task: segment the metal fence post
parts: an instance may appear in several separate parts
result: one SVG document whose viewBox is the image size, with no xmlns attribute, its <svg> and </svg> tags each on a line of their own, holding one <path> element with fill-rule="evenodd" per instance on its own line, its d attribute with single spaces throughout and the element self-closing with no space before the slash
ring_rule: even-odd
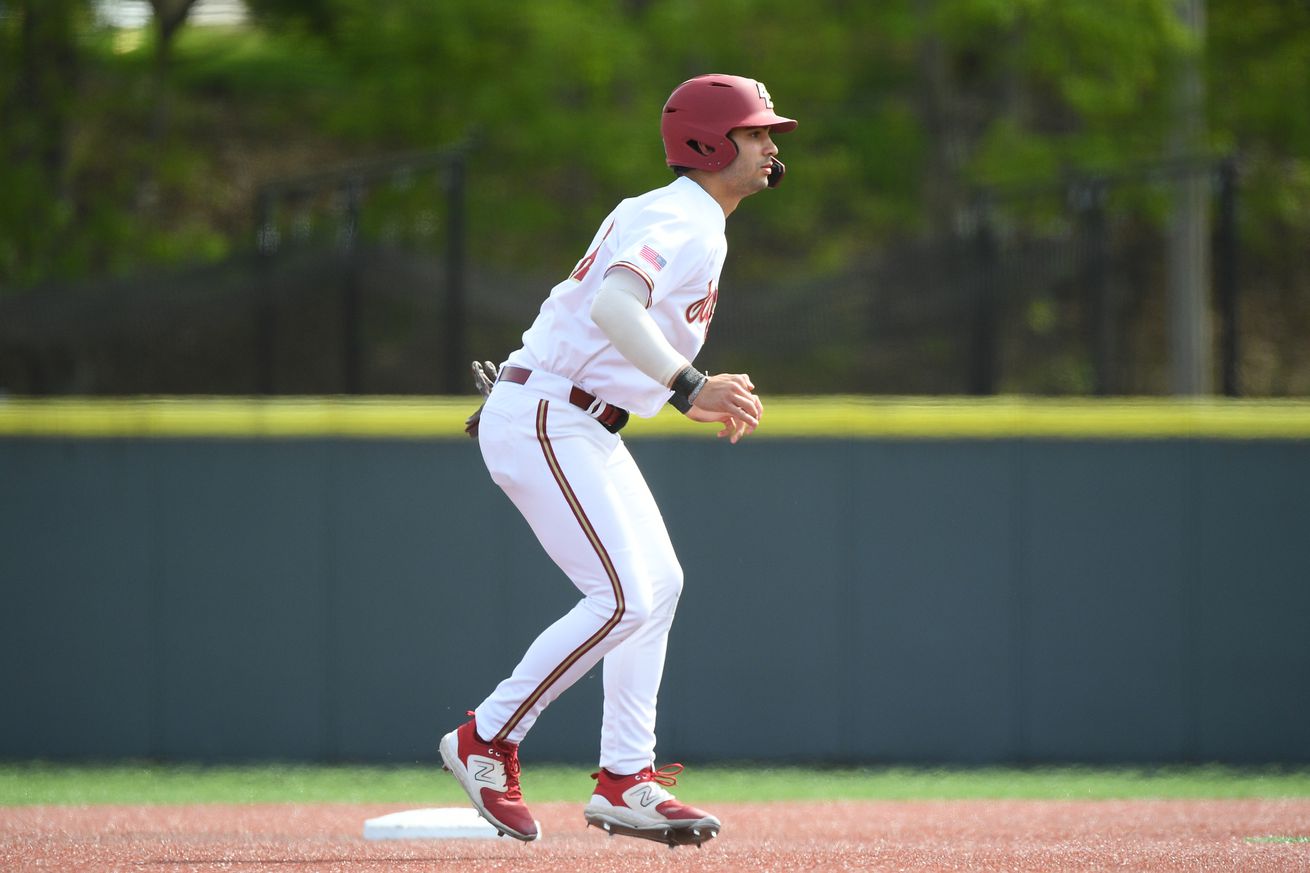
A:
<svg viewBox="0 0 1310 873">
<path fill-rule="evenodd" d="M 1220 343 L 1222 390 L 1226 396 L 1239 396 L 1241 392 L 1239 367 L 1240 347 L 1239 318 L 1239 286 L 1238 265 L 1239 249 L 1237 217 L 1238 170 L 1235 158 L 1230 156 L 1221 161 L 1218 167 L 1218 213 L 1215 230 L 1214 261 L 1215 291 L 1221 320 Z"/>
<path fill-rule="evenodd" d="M 467 381 L 466 368 L 468 364 L 465 292 L 466 199 L 465 195 L 466 157 L 463 149 L 456 149 L 449 157 L 446 168 L 447 188 L 447 229 L 444 320 L 446 342 L 443 381 L 443 392 L 449 395 L 462 393 L 462 388 Z"/>
<path fill-rule="evenodd" d="M 1114 311 L 1110 294 L 1106 264 L 1108 253 L 1105 210 L 1106 184 L 1104 180 L 1093 178 L 1080 185 L 1076 201 L 1081 217 L 1081 224 L 1084 241 L 1084 273 L 1089 310 L 1088 333 L 1095 394 L 1103 396 L 1113 393 L 1115 380 L 1113 374 L 1116 346 Z"/>
<path fill-rule="evenodd" d="M 273 196 L 268 189 L 261 189 L 256 200 L 256 299 L 254 309 L 254 342 L 256 393 L 271 396 L 275 390 L 276 306 L 273 298 L 275 286 L 270 277 L 274 256 L 279 244 L 278 234 L 274 218 Z"/>
<path fill-rule="evenodd" d="M 978 269 L 969 370 L 965 378 L 969 393 L 975 395 L 988 395 L 996 393 L 997 372 L 996 331 L 999 288 L 999 252 L 992 221 L 991 203 L 983 202 L 977 210 L 977 223 L 974 236 L 974 246 Z"/>
<path fill-rule="evenodd" d="M 345 220 L 340 232 L 340 241 L 346 261 L 342 294 L 342 365 L 344 394 L 359 394 L 362 389 L 361 365 L 362 355 L 362 312 L 358 261 L 359 255 L 358 238 L 362 181 L 354 178 L 347 180 L 345 187 Z"/>
</svg>

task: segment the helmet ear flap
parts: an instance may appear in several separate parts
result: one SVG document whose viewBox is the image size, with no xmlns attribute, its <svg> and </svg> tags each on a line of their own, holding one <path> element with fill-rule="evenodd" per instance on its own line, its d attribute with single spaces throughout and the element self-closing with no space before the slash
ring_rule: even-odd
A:
<svg viewBox="0 0 1310 873">
<path fill-rule="evenodd" d="M 736 157 L 737 151 L 736 145 L 728 135 L 717 135 L 705 129 L 689 130 L 690 136 L 681 142 L 692 153 L 702 159 L 691 166 L 700 168 L 715 170 L 720 169 Z"/>
</svg>

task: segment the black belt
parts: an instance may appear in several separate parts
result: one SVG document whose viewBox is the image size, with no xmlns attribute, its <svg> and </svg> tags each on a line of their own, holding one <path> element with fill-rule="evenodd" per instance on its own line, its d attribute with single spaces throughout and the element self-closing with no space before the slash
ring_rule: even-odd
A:
<svg viewBox="0 0 1310 873">
<path fill-rule="evenodd" d="M 591 411 L 598 401 L 595 396 L 574 385 L 570 390 L 569 403 L 585 411 L 612 433 L 616 433 L 624 427 L 630 418 L 627 410 L 602 401 L 598 412 Z M 530 369 L 507 365 L 501 368 L 497 381 L 507 381 L 522 385 L 527 382 L 532 373 Z"/>
</svg>

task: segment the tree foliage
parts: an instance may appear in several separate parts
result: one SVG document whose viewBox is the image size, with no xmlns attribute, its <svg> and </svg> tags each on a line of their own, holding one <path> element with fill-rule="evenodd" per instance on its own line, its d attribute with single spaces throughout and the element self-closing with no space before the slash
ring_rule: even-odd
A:
<svg viewBox="0 0 1310 873">
<path fill-rule="evenodd" d="M 1073 167 L 1109 169 L 1161 156 L 1168 135 L 1172 78 L 1182 60 L 1203 56 L 1209 112 L 1206 149 L 1242 154 L 1251 184 L 1248 221 L 1310 230 L 1310 125 L 1310 8 L 1292 0 L 1211 3 L 1205 44 L 1196 44 L 1177 21 L 1173 0 L 892 0 L 885 2 L 762 0 L 401 0 L 250 0 L 255 30 L 205 37 L 183 26 L 188 0 L 154 3 L 173 15 L 134 51 L 93 23 L 89 0 L 9 0 L 0 4 L 0 186 L 0 286 L 147 264 L 165 258 L 212 258 L 245 244 L 240 226 L 249 209 L 217 186 L 231 171 L 232 151 L 247 147 L 244 194 L 267 174 L 292 171 L 291 155 L 369 155 L 466 143 L 475 162 L 474 218 L 483 255 L 540 266 L 567 262 L 599 216 L 617 198 L 668 179 L 658 136 L 658 109 L 675 84 L 702 71 L 738 72 L 767 82 L 781 111 L 802 121 L 797 131 L 778 140 L 791 170 L 784 194 L 750 203 L 733 228 L 751 246 L 757 270 L 817 273 L 840 268 L 890 237 L 948 231 L 973 185 L 1055 177 Z M 145 53 L 164 38 L 176 56 L 160 71 Z M 164 100 L 177 110 L 165 136 L 158 121 Z M 142 178 L 154 179 L 155 195 L 142 198 Z"/>
<path fill-rule="evenodd" d="M 0 279 L 33 278 L 32 266 L 58 260 L 58 250 L 69 243 L 68 234 L 77 222 L 70 186 L 70 128 L 77 105 L 81 70 L 75 37 L 77 27 L 88 11 L 80 0 L 25 0 L 0 7 L 0 189 L 6 193 L 0 199 Z"/>
</svg>

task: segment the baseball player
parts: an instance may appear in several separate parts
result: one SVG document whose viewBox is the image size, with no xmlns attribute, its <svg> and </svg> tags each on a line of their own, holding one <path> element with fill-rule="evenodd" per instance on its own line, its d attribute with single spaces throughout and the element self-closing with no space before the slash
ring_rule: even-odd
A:
<svg viewBox="0 0 1310 873">
<path fill-rule="evenodd" d="M 719 423 L 731 444 L 755 431 L 763 410 L 748 374 L 705 375 L 693 366 L 715 313 L 726 250 L 725 220 L 744 198 L 778 184 L 785 172 L 772 136 L 795 128 L 798 122 L 778 115 L 762 82 L 717 73 L 693 78 L 674 89 L 663 109 L 661 132 L 673 183 L 621 202 L 601 223 L 584 256 L 546 299 L 519 347 L 502 366 L 485 365 L 495 384 L 471 424 L 490 475 L 518 508 L 547 552 L 583 595 L 574 608 L 538 635 L 513 671 L 471 714 L 471 720 L 441 738 L 440 754 L 481 815 L 502 833 L 529 842 L 541 833 L 520 792 L 518 747 L 546 706 L 603 659 L 604 702 L 597 783 L 584 813 L 586 821 L 607 831 L 681 846 L 717 836 L 721 821 L 671 795 L 681 764 L 655 767 L 656 702 L 670 627 L 684 579 L 658 507 L 619 433 L 631 414 L 651 418 L 668 402 L 694 422 Z"/>
</svg>

